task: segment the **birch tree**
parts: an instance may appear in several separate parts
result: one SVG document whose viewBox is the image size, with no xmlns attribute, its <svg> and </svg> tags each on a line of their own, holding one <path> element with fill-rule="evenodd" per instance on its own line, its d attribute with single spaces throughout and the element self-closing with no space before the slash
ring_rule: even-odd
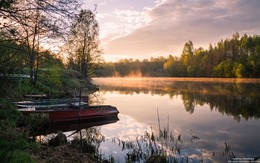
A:
<svg viewBox="0 0 260 163">
<path fill-rule="evenodd" d="M 68 66 L 69 68 L 73 68 L 80 72 L 84 78 L 88 78 L 95 73 L 96 70 L 98 66 L 98 64 L 101 60 L 101 51 L 99 45 L 99 28 L 97 20 L 95 19 L 95 15 L 92 11 L 88 10 L 82 10 L 76 18 L 72 26 L 70 34 L 68 44 L 65 46 L 69 47 L 69 58 L 70 62 Z"/>
</svg>

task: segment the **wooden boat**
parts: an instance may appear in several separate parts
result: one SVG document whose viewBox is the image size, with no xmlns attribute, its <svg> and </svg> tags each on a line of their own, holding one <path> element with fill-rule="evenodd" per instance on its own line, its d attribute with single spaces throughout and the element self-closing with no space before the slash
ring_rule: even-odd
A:
<svg viewBox="0 0 260 163">
<path fill-rule="evenodd" d="M 79 105 L 79 100 L 80 102 L 79 98 L 67 98 L 65 99 L 58 99 L 40 100 L 26 101 L 14 102 L 15 105 L 19 108 L 30 108 L 41 109 L 45 108 L 62 107 L 71 106 L 75 106 Z M 80 103 L 82 105 L 87 105 L 87 103 L 83 102 Z"/>
<path fill-rule="evenodd" d="M 84 102 L 76 102 L 72 103 L 68 103 L 54 104 L 36 105 L 22 105 L 20 104 L 16 106 L 20 109 L 29 109 L 27 108 L 38 110 L 47 110 L 53 108 L 57 109 L 58 108 L 73 107 L 77 108 L 80 106 L 78 105 L 83 106 L 87 106 L 88 104 Z"/>
<path fill-rule="evenodd" d="M 51 97 L 47 94 L 39 94 L 37 95 L 23 95 L 24 98 L 35 99 L 48 99 Z"/>
<path fill-rule="evenodd" d="M 49 113 L 49 118 L 51 122 L 68 121 L 78 120 L 95 118 L 104 117 L 111 115 L 117 114 L 119 113 L 117 109 L 115 107 L 108 105 L 102 105 L 100 106 L 88 106 L 81 109 L 70 109 L 54 110 L 50 112 Z"/>
<path fill-rule="evenodd" d="M 23 109 L 18 109 L 22 112 L 26 114 L 37 113 L 47 113 L 51 122 L 73 121 L 79 121 L 89 119 L 107 117 L 105 116 L 117 115 L 119 112 L 116 107 L 115 107 L 108 105 L 100 105 L 96 106 L 84 106 L 80 108 L 66 107 L 61 107 L 49 109 L 40 110 L 36 110 L 31 108 Z"/>
</svg>

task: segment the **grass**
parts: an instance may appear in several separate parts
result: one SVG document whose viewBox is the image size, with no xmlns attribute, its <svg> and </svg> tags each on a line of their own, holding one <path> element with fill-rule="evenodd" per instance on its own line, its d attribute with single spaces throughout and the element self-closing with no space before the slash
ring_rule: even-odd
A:
<svg viewBox="0 0 260 163">
<path fill-rule="evenodd" d="M 1 98 L 0 101 L 0 162 L 12 162 L 16 163 L 25 162 L 33 162 L 30 157 L 29 153 L 28 152 L 29 150 L 34 148 L 38 148 L 39 146 L 38 144 L 33 142 L 29 142 L 27 138 L 29 137 L 23 133 L 25 133 L 23 128 L 17 128 L 17 124 L 19 120 L 20 117 L 22 116 L 12 104 L 12 103 L 6 100 Z"/>
<path fill-rule="evenodd" d="M 127 150 L 128 152 L 126 156 L 125 157 L 125 161 L 128 162 L 133 162 L 147 160 L 152 157 L 159 156 L 158 159 L 163 160 L 165 160 L 162 162 L 169 162 L 169 160 L 175 161 L 182 160 L 188 160 L 188 157 L 181 154 L 182 143 L 183 143 L 181 135 L 178 135 L 174 136 L 171 131 L 170 133 L 165 129 L 163 129 L 157 136 L 155 133 L 151 128 L 151 131 L 149 132 L 146 131 L 144 135 L 136 137 L 135 141 L 129 140 L 131 141 L 125 141 L 118 139 L 113 139 L 112 142 L 117 144 L 122 147 L 122 151 Z"/>
<path fill-rule="evenodd" d="M 145 131 L 144 135 L 141 135 L 137 136 L 135 140 L 121 140 L 117 138 L 112 139 L 112 142 L 116 144 L 121 147 L 122 151 L 128 151 L 127 155 L 125 157 L 125 162 L 142 162 L 146 160 L 148 162 L 185 162 L 189 160 L 188 156 L 182 154 L 181 149 L 182 151 L 183 144 L 182 135 L 180 134 L 175 135 L 170 131 L 169 126 L 169 116 L 168 118 L 168 122 L 166 127 L 162 128 L 161 125 L 160 120 L 159 113 L 157 110 L 158 126 L 158 132 L 157 132 L 151 127 L 151 131 Z"/>
</svg>

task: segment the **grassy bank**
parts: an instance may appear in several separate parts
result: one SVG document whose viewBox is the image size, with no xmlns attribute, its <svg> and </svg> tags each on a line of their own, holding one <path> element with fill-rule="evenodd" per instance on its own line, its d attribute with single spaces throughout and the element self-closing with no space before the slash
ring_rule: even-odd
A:
<svg viewBox="0 0 260 163">
<path fill-rule="evenodd" d="M 27 130 L 26 126 L 24 126 L 18 127 L 19 121 L 19 120 L 22 116 L 12 104 L 11 102 L 5 99 L 1 98 L 0 99 L 0 162 L 33 162 L 29 154 L 29 150 L 35 149 L 40 147 L 40 145 L 34 142 L 32 142 L 28 141 L 28 137 Z"/>
<path fill-rule="evenodd" d="M 49 94 L 52 98 L 65 97 L 71 97 L 80 90 L 84 90 L 91 91 L 96 90 L 96 87 L 90 83 L 90 80 L 82 78 L 80 73 L 76 71 L 56 68 L 58 69 L 43 69 L 39 71 L 38 81 L 37 81 L 36 85 L 31 85 L 29 78 L 1 77 L 0 83 L 2 86 L 0 89 L 0 162 L 34 162 L 31 158 L 30 151 L 40 149 L 41 145 L 29 139 L 29 133 L 34 132 L 38 128 L 44 120 L 37 117 L 26 117 L 21 114 L 12 103 L 14 101 L 25 100 L 23 95 L 38 94 Z"/>
</svg>

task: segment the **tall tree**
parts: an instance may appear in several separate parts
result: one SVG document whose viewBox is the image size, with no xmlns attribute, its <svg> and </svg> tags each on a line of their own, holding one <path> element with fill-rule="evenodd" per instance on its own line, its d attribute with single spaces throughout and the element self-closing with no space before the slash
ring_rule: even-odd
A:
<svg viewBox="0 0 260 163">
<path fill-rule="evenodd" d="M 181 60 L 186 67 L 187 69 L 187 73 L 191 76 L 192 76 L 194 72 L 192 71 L 194 71 L 193 68 L 192 60 L 193 60 L 194 49 L 192 41 L 189 40 L 189 41 L 185 43 L 181 56 Z"/>
<path fill-rule="evenodd" d="M 82 10 L 76 18 L 72 26 L 70 34 L 68 44 L 65 46 L 69 47 L 69 57 L 70 63 L 69 67 L 73 67 L 72 64 L 74 64 L 74 68 L 76 65 L 76 69 L 81 73 L 84 78 L 87 78 L 94 74 L 99 62 L 101 61 L 101 50 L 99 46 L 99 28 L 97 20 L 95 19 L 95 15 L 92 11 L 88 10 Z"/>
<path fill-rule="evenodd" d="M 191 64 L 192 59 L 194 51 L 194 49 L 192 41 L 189 40 L 189 41 L 185 43 L 182 53 L 181 58 L 183 62 L 186 66 Z"/>
</svg>

